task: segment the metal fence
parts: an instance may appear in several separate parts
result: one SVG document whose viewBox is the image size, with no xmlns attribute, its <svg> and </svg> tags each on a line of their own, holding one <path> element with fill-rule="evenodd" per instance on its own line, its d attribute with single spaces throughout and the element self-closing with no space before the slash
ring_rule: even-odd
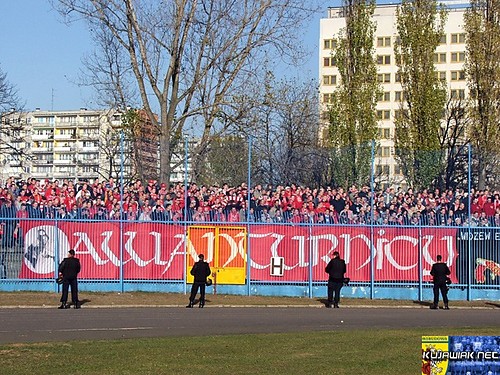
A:
<svg viewBox="0 0 500 375">
<path fill-rule="evenodd" d="M 338 251 L 346 261 L 350 284 L 342 290 L 347 297 L 408 299 L 421 301 L 432 299 L 430 269 L 439 253 L 452 271 L 450 299 L 479 299 L 498 300 L 500 296 L 500 227 L 403 226 L 241 222 L 235 223 L 108 220 L 3 219 L 2 225 L 0 263 L 0 291 L 25 290 L 57 291 L 56 277 L 58 264 L 66 256 L 68 249 L 74 249 L 82 264 L 80 288 L 89 291 L 155 291 L 185 293 L 190 282 L 189 270 L 199 254 L 203 252 L 213 271 L 213 292 L 246 295 L 277 295 L 319 298 L 325 297 L 327 276 L 324 269 L 334 251 Z"/>
</svg>

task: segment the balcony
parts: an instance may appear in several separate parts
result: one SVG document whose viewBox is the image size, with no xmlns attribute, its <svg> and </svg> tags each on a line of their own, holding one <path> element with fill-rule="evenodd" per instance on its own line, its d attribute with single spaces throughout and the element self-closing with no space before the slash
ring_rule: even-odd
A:
<svg viewBox="0 0 500 375">
<path fill-rule="evenodd" d="M 71 147 L 67 146 L 56 146 L 55 148 L 54 146 L 54 151 L 57 152 L 72 152 Z"/>
<path fill-rule="evenodd" d="M 54 134 L 54 139 L 57 140 L 71 140 L 75 139 L 75 134 L 56 134 L 55 136 Z"/>
<path fill-rule="evenodd" d="M 99 147 L 97 146 L 89 146 L 85 147 L 85 146 L 80 149 L 80 152 L 97 152 L 99 151 Z"/>
<path fill-rule="evenodd" d="M 45 152 L 45 153 L 54 151 L 53 150 L 53 147 L 35 147 L 30 150 L 34 153 L 41 153 Z"/>
<path fill-rule="evenodd" d="M 33 165 L 37 165 L 35 166 L 42 165 L 49 165 L 53 164 L 53 160 L 46 160 L 42 159 L 40 160 L 34 160 L 32 161 Z"/>
<path fill-rule="evenodd" d="M 51 134 L 32 134 L 31 137 L 32 141 L 45 141 L 51 139 L 53 139 L 53 135 Z"/>
<path fill-rule="evenodd" d="M 53 164 L 56 165 L 74 165 L 74 162 L 71 160 L 58 159 L 54 159 Z"/>
</svg>

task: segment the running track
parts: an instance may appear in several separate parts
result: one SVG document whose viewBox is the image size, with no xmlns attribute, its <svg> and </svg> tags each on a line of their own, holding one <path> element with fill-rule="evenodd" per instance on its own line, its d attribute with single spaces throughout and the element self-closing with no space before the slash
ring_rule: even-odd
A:
<svg viewBox="0 0 500 375">
<path fill-rule="evenodd" d="M 391 308 L 344 307 L 339 309 L 330 309 L 314 307 L 233 307 L 208 306 L 202 309 L 196 307 L 192 309 L 181 307 L 152 307 L 87 308 L 60 310 L 53 308 L 0 308 L 0 344 L 34 342 L 130 338 L 147 337 L 192 336 L 237 334 L 250 333 L 266 333 L 345 330 L 369 328 L 376 329 L 418 327 L 499 327 L 500 334 L 500 316 L 498 308 L 487 309 L 459 308 L 448 310 L 431 310 L 425 307 Z M 429 329 L 430 336 L 433 329 Z"/>
</svg>

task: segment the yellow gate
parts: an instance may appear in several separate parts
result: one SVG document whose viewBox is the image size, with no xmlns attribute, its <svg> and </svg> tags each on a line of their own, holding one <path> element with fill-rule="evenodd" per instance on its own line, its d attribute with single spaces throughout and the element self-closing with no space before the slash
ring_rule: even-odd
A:
<svg viewBox="0 0 500 375">
<path fill-rule="evenodd" d="M 247 233 L 245 227 L 225 226 L 188 226 L 187 249 L 187 283 L 193 283 L 193 277 L 190 273 L 192 266 L 198 259 L 199 254 L 205 254 L 205 260 L 209 263 L 214 281 L 218 284 L 228 284 L 241 285 L 245 284 L 246 277 L 247 245 Z"/>
</svg>

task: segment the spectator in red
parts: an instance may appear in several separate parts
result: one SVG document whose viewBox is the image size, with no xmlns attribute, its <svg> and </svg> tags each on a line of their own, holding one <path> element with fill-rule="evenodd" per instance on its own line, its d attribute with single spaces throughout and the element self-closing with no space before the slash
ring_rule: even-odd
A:
<svg viewBox="0 0 500 375">
<path fill-rule="evenodd" d="M 495 206 L 494 204 L 491 196 L 489 196 L 483 206 L 483 211 L 488 218 L 494 216 L 496 209 L 495 211 Z"/>
</svg>

